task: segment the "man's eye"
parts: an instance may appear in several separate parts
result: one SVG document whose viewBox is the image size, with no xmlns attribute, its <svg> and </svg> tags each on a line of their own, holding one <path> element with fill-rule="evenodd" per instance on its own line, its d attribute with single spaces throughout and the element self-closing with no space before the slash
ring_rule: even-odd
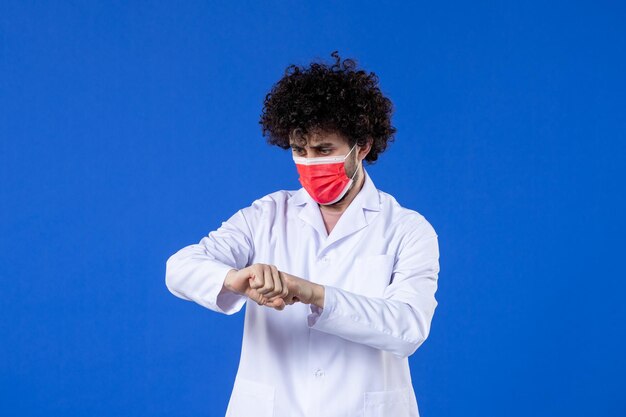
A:
<svg viewBox="0 0 626 417">
<path fill-rule="evenodd" d="M 326 154 L 330 153 L 330 150 L 328 149 L 321 149 L 320 152 L 322 154 Z"/>
</svg>

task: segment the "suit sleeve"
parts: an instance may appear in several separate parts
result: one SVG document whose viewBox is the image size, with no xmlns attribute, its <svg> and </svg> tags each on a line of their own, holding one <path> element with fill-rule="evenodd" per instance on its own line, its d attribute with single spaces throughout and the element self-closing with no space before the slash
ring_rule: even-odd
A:
<svg viewBox="0 0 626 417">
<path fill-rule="evenodd" d="M 170 256 L 166 263 L 166 286 L 171 293 L 182 299 L 194 302 L 211 310 L 224 314 L 231 315 L 241 310 L 247 299 L 245 295 L 234 293 L 223 288 L 223 284 L 227 274 L 231 269 L 241 269 L 249 265 L 254 249 L 250 229 L 241 209 L 217 229 L 201 239 L 199 243 L 186 246 Z"/>
<path fill-rule="evenodd" d="M 429 335 L 433 315 L 438 303 L 435 297 L 439 270 L 439 254 L 437 234 L 427 222 L 427 233 L 421 233 L 421 237 L 410 236 L 404 242 L 399 251 L 392 275 L 392 281 L 386 288 L 382 297 L 370 297 L 345 290 L 334 286 L 325 285 L 324 309 L 310 304 L 311 313 L 308 317 L 308 326 L 313 329 L 336 335 L 345 339 L 390 352 L 399 357 L 407 357 L 413 354 Z"/>
</svg>

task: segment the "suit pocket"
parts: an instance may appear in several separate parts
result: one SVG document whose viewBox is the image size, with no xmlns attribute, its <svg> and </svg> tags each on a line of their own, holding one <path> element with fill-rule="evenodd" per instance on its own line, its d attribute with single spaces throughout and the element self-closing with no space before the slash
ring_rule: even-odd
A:
<svg viewBox="0 0 626 417">
<path fill-rule="evenodd" d="M 364 417 L 387 417 L 391 416 L 398 417 L 412 417 L 416 416 L 415 412 L 411 410 L 410 403 L 410 388 L 401 388 L 401 389 L 382 391 L 372 391 L 364 393 Z"/>
<path fill-rule="evenodd" d="M 386 287 L 389 285 L 393 271 L 395 256 L 392 254 L 382 254 L 380 255 L 362 255 L 355 258 L 354 272 L 348 290 L 363 295 L 373 297 L 382 297 Z"/>
<path fill-rule="evenodd" d="M 248 417 L 252 416 L 259 417 L 272 417 L 274 413 L 275 386 L 265 384 L 239 377 L 235 381 L 235 382 L 225 417 Z"/>
</svg>

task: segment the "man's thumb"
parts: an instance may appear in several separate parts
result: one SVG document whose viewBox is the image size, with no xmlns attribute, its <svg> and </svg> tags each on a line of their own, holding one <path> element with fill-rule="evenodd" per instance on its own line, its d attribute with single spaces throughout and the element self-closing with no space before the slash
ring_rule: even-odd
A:
<svg viewBox="0 0 626 417">
<path fill-rule="evenodd" d="M 286 304 L 283 298 L 278 297 L 271 301 L 266 304 L 267 307 L 272 307 L 277 309 L 282 310 L 285 308 Z"/>
<path fill-rule="evenodd" d="M 249 287 L 255 289 L 261 287 L 261 284 L 259 279 L 257 279 L 256 275 L 253 275 L 248 278 L 249 282 Z"/>
</svg>

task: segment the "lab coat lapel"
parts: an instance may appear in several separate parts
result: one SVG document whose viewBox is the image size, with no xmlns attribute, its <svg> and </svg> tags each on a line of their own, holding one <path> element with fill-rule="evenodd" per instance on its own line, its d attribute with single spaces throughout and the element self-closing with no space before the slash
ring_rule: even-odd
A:
<svg viewBox="0 0 626 417">
<path fill-rule="evenodd" d="M 289 200 L 289 204 L 295 207 L 298 212 L 298 218 L 315 229 L 320 236 L 322 241 L 327 238 L 327 234 L 321 213 L 317 203 L 310 196 L 306 190 L 302 187 L 291 196 Z"/>
<path fill-rule="evenodd" d="M 326 230 L 321 213 L 317 204 L 308 194 L 303 187 L 300 191 L 307 195 L 309 201 L 306 201 L 306 205 L 300 210 L 298 217 L 311 226 L 319 233 L 319 234 L 323 241 L 327 238 L 327 234 Z"/>
<path fill-rule="evenodd" d="M 357 200 L 358 194 L 342 214 L 326 240 L 322 243 L 321 252 L 334 243 L 358 231 L 367 226 L 367 220 L 362 207 Z"/>
</svg>

